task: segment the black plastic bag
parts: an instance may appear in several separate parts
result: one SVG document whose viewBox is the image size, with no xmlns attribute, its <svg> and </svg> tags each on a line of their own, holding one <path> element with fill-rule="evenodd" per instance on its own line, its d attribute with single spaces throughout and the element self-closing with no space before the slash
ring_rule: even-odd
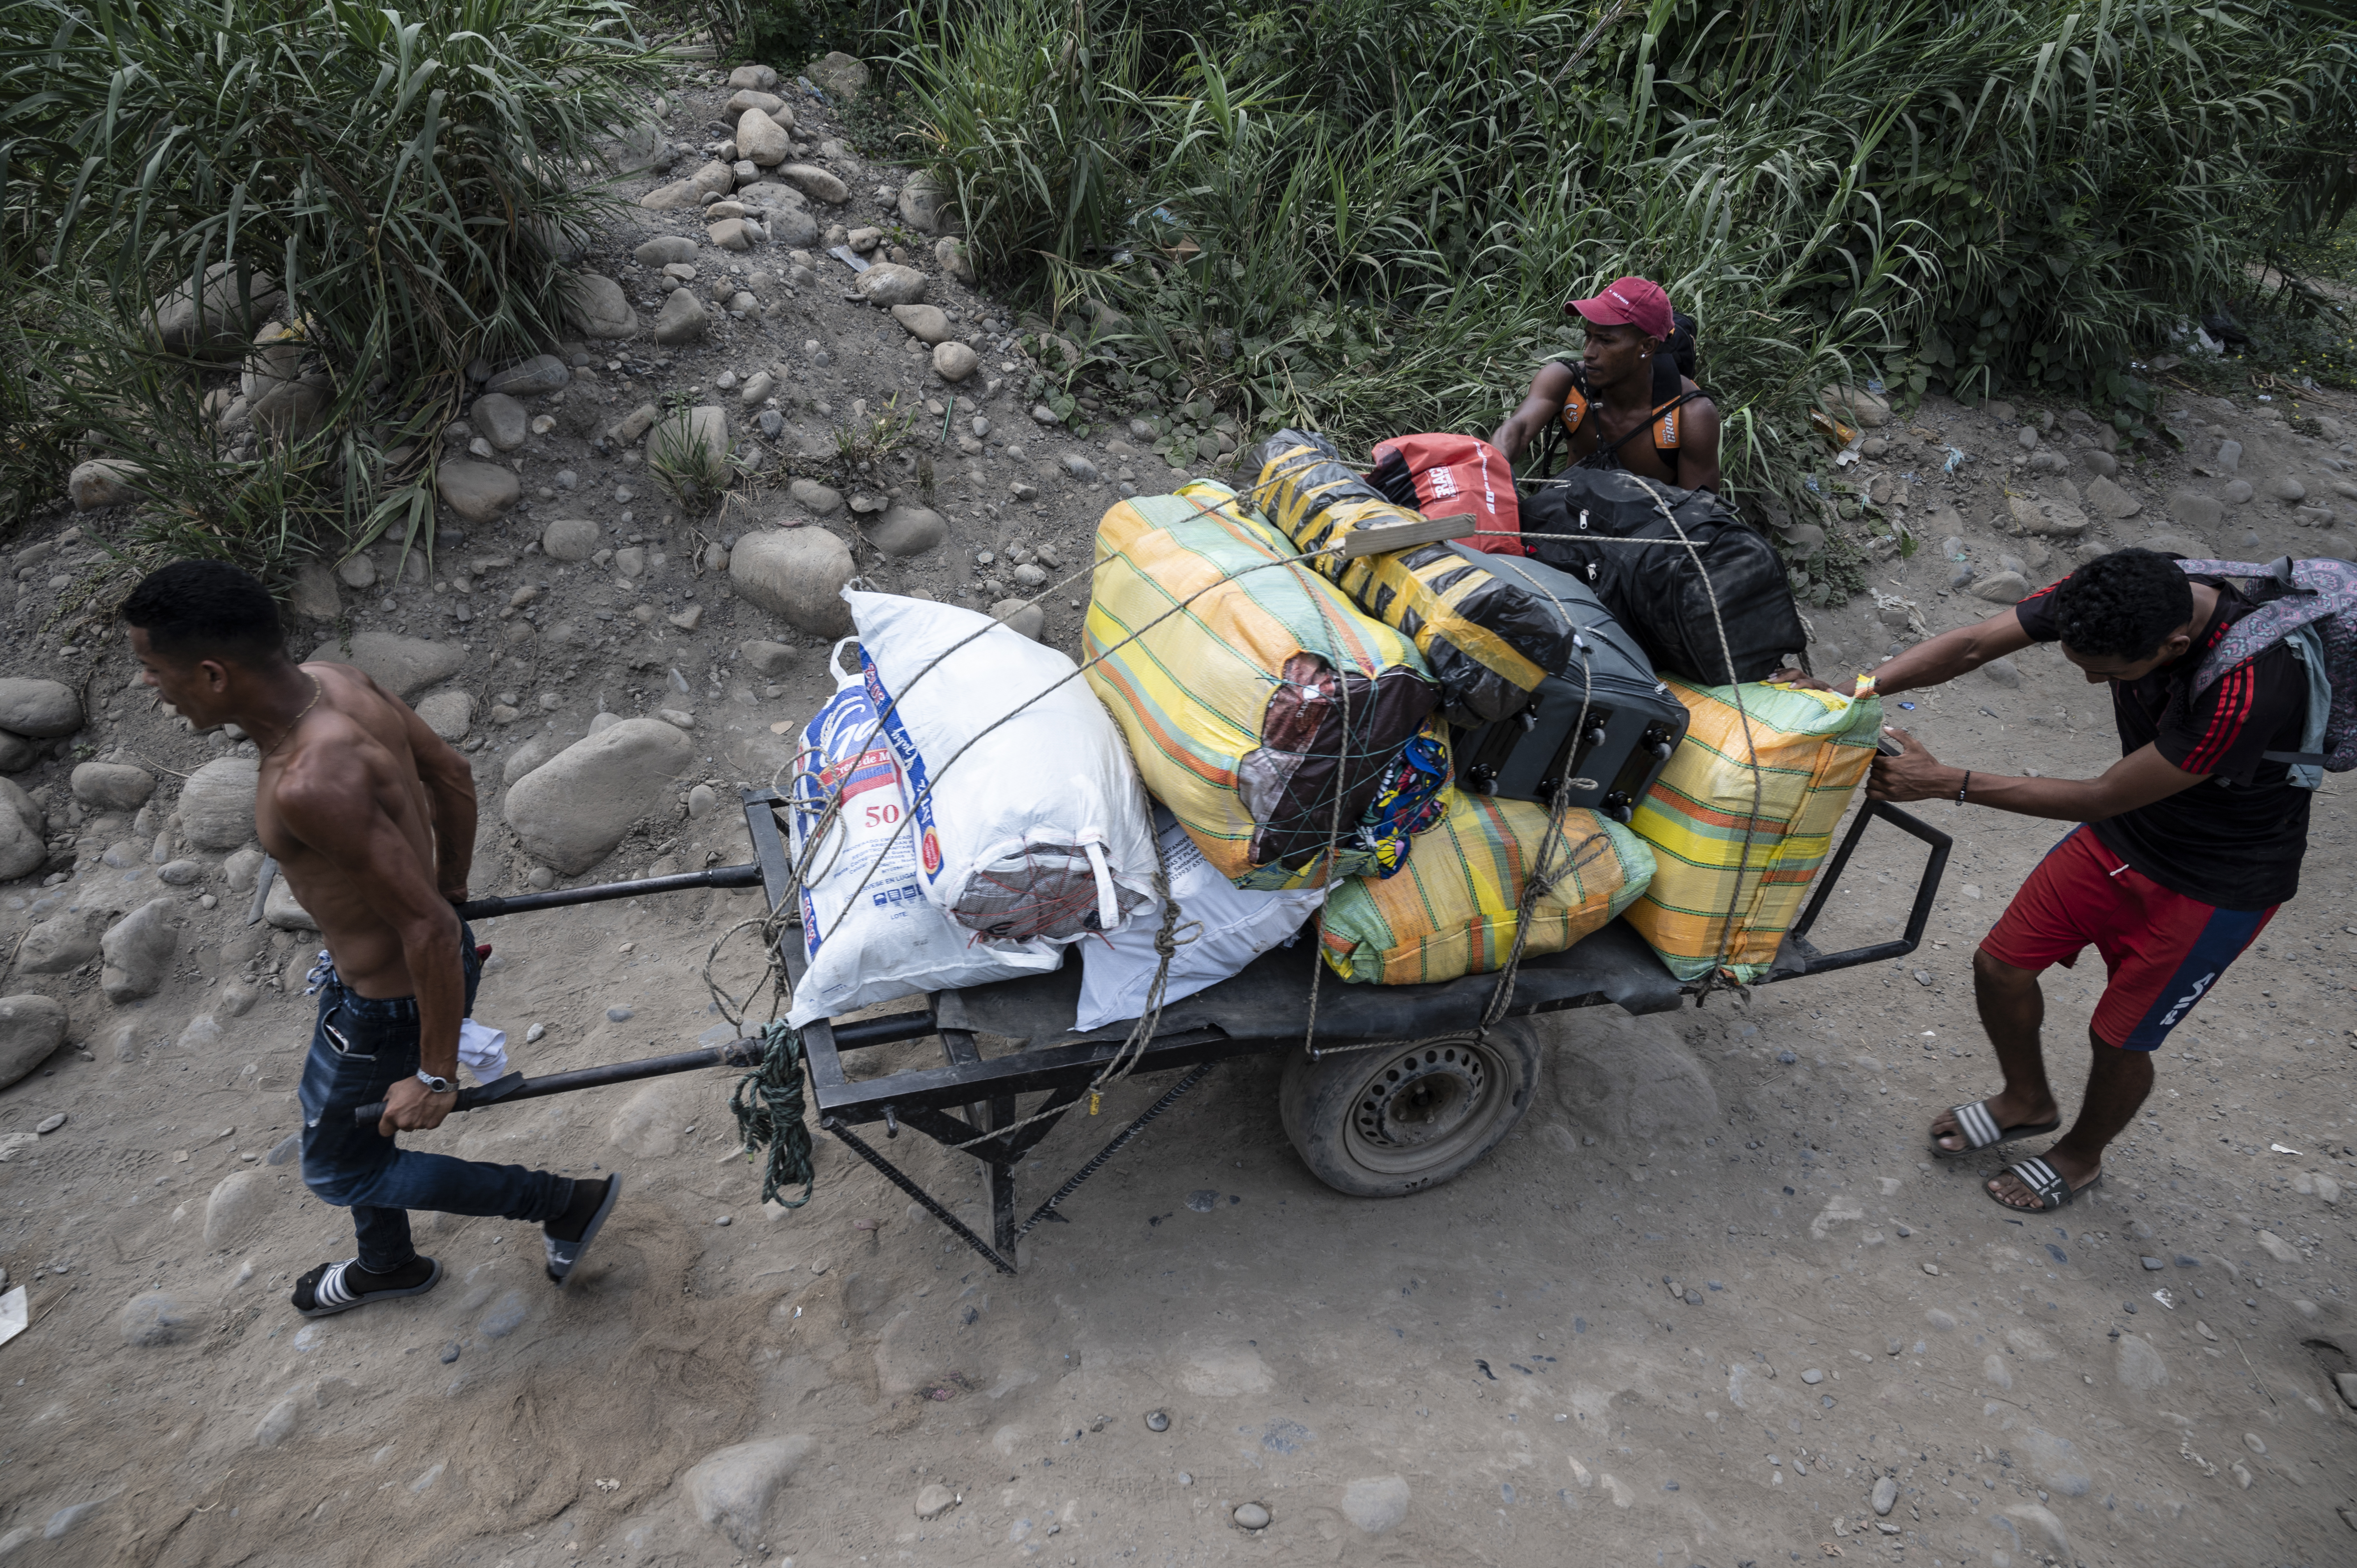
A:
<svg viewBox="0 0 2357 1568">
<path fill-rule="evenodd" d="M 1551 480 L 1521 504 L 1525 544 L 1537 559 L 1589 583 L 1617 619 L 1642 646 L 1657 670 L 1710 686 L 1760 680 L 1800 657 L 1807 640 L 1782 563 L 1770 542 L 1709 490 L 1685 490 L 1621 470 L 1572 469 Z M 1678 542 L 1681 530 L 1695 550 Z"/>
</svg>

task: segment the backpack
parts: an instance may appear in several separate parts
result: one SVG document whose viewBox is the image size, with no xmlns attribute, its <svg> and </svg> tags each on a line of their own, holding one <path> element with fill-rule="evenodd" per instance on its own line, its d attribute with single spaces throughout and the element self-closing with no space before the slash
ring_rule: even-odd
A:
<svg viewBox="0 0 2357 1568">
<path fill-rule="evenodd" d="M 1398 436 L 1381 442 L 1372 450 L 1374 466 L 1366 481 L 1394 504 L 1434 518 L 1470 512 L 1476 532 L 1460 541 L 1478 552 L 1523 554 L 1518 498 L 1511 470 L 1501 454 L 1487 442 L 1469 435 L 1421 434 Z"/>
<path fill-rule="evenodd" d="M 2261 607 L 2233 624 L 2197 671 L 2192 689 L 2197 694 L 2233 669 L 2279 643 L 2289 643 L 2306 669 L 2310 692 L 2308 721 L 2300 752 L 2264 752 L 2265 759 L 2288 765 L 2295 787 L 2319 789 L 2322 773 L 2357 770 L 2357 564 L 2329 557 L 2295 561 L 2287 555 L 2266 565 L 2225 561 L 2180 559 L 2177 564 L 2190 575 L 2233 579 L 2239 591 Z"/>
</svg>

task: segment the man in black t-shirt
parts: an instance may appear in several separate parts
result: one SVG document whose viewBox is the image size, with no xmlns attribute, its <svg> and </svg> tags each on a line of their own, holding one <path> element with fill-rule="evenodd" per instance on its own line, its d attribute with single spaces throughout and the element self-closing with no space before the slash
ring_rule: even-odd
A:
<svg viewBox="0 0 2357 1568">
<path fill-rule="evenodd" d="M 1904 751 L 1876 761 L 1868 796 L 1892 802 L 1943 799 L 2080 823 L 2050 852 L 1982 943 L 1975 958 L 1975 1000 L 2006 1079 L 1999 1094 L 1945 1112 L 1932 1124 L 1934 1155 L 1952 1156 L 2055 1130 L 2061 1123 L 2039 1042 L 2045 1006 L 2038 974 L 2094 945 L 2107 965 L 2108 985 L 2090 1024 L 2094 1059 L 2078 1121 L 2043 1156 L 2017 1163 L 1986 1184 L 1996 1202 L 2026 1212 L 2060 1208 L 2100 1176 L 2102 1155 L 2151 1090 L 2152 1053 L 2296 890 L 2312 798 L 2263 753 L 2300 750 L 2308 709 L 2308 678 L 2292 650 L 2277 643 L 2196 693 L 2192 683 L 2206 654 L 2253 606 L 2221 579 L 2189 578 L 2171 557 L 2133 548 L 2101 557 L 1996 617 L 1932 639 L 1882 664 L 1873 680 L 1882 696 L 1948 681 L 2035 641 L 2054 641 L 2091 683 L 2109 682 L 2124 756 L 2097 779 L 2014 779 L 1942 764 L 1902 729 L 1888 731 Z"/>
</svg>

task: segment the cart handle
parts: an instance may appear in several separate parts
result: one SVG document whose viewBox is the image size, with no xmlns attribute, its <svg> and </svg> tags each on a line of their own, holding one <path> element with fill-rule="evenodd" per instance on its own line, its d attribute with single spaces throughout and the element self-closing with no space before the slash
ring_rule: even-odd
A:
<svg viewBox="0 0 2357 1568">
<path fill-rule="evenodd" d="M 1766 983 L 1831 972 L 1905 956 L 1920 947 L 1953 845 L 1952 837 L 1888 802 L 1875 801 L 1858 813 L 1800 918 L 1789 929 L 1770 971 L 1754 983 Z M 1930 852 L 1914 896 L 1903 938 L 1830 953 L 1821 953 L 1805 939 L 1835 886 L 1869 822 L 1880 818 L 1927 844 Z"/>
</svg>

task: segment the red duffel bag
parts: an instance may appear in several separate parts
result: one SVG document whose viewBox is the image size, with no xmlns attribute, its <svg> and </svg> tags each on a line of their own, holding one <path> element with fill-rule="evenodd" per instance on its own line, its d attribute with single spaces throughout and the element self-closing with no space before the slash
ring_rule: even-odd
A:
<svg viewBox="0 0 2357 1568">
<path fill-rule="evenodd" d="M 1521 555 L 1526 553 L 1522 540 L 1518 503 L 1510 466 L 1499 449 L 1477 436 L 1421 433 L 1392 438 L 1373 447 L 1374 467 L 1367 481 L 1394 505 L 1415 510 L 1427 518 L 1470 512 L 1475 521 L 1473 535 L 1458 542 L 1483 552 Z"/>
</svg>

